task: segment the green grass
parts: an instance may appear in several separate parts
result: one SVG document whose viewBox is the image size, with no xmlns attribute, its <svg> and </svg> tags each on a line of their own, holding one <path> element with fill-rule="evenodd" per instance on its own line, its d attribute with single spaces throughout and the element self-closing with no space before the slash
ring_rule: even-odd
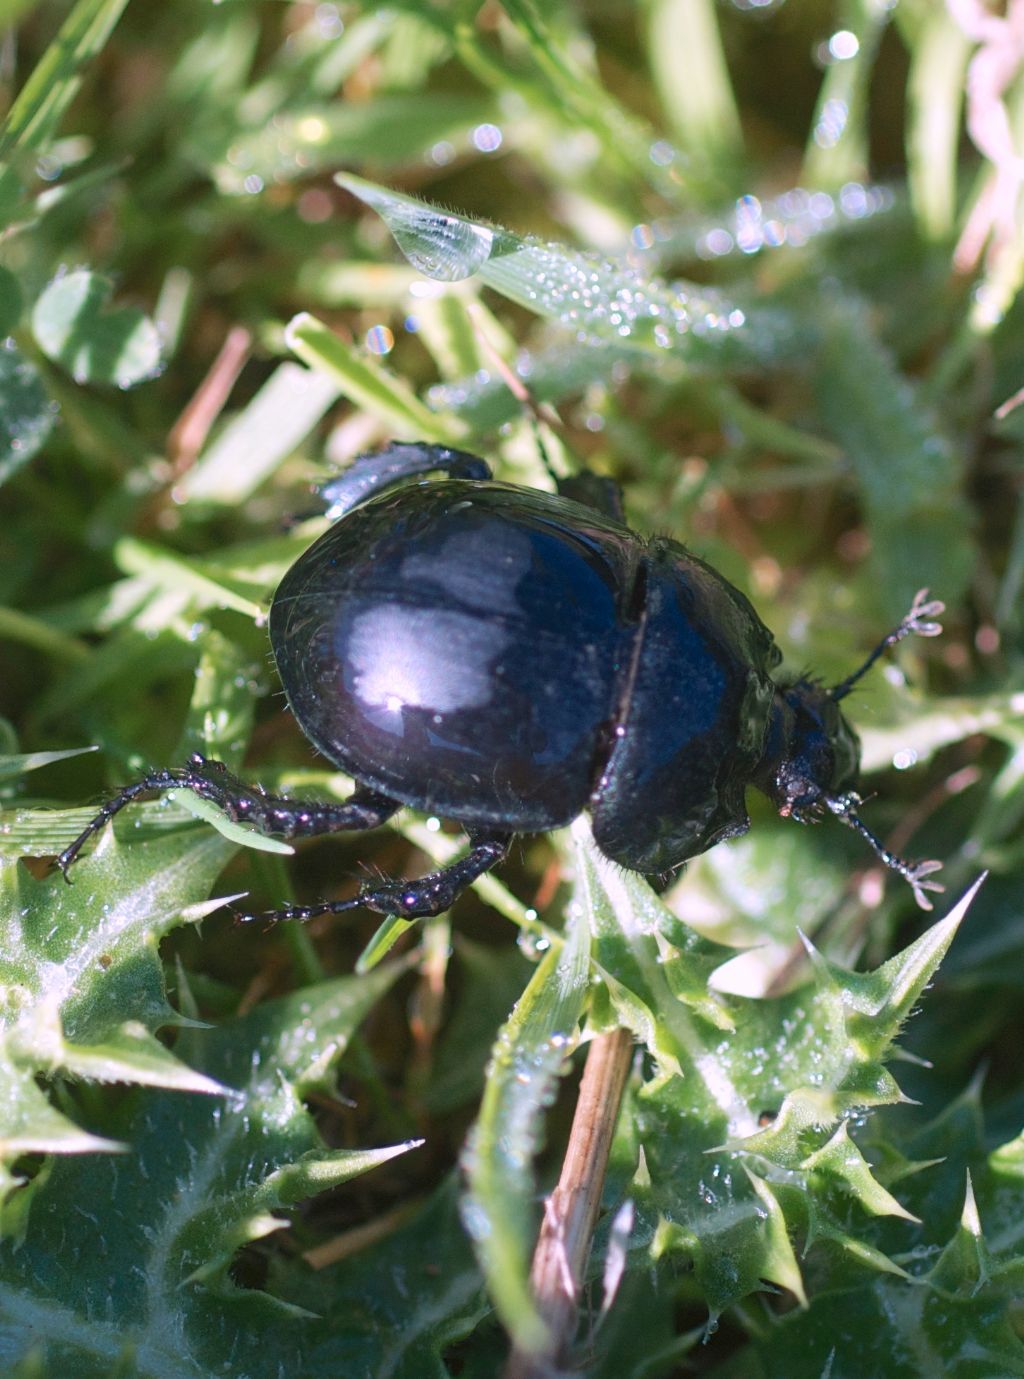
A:
<svg viewBox="0 0 1024 1379">
<path fill-rule="evenodd" d="M 588 1037 L 624 1024 L 641 1047 L 619 1119 L 574 1362 L 592 1379 L 1000 1378 L 1023 1373 L 1024 1093 L 1019 1058 L 1024 946 L 1023 409 L 1002 408 L 1024 384 L 1021 218 L 1007 219 L 971 260 L 968 237 L 995 173 L 963 132 L 968 41 L 938 3 L 714 5 L 710 1 L 366 5 L 83 1 L 6 4 L 0 222 L 0 787 L 0 1372 L 23 1379 L 495 1376 L 509 1345 L 543 1337 L 527 1284 L 541 1196 L 557 1177 L 581 1054 Z M 180 798 L 131 807 L 63 881 L 46 866 L 116 784 L 201 749 L 272 789 L 343 799 L 351 784 L 316 757 L 284 711 L 263 620 L 277 580 L 321 529 L 310 487 L 388 437 L 437 439 L 487 455 L 504 480 L 548 484 L 526 389 L 557 467 L 587 464 L 622 483 L 632 525 L 680 537 L 751 597 L 792 664 L 840 681 L 925 585 L 948 604 L 942 639 L 904 644 L 848 706 L 864 744 L 868 822 L 904 854 L 944 858 L 947 893 L 931 917 L 836 824 L 801 830 L 751 796 L 752 832 L 697 859 L 663 896 L 603 863 L 585 829 L 525 844 L 445 917 L 413 925 L 362 916 L 263 933 L 233 926 L 230 912 L 347 893 L 365 869 L 414 874 L 457 853 L 459 838 L 408 812 L 375 834 L 271 851 Z M 605 1261 L 622 1250 L 610 1223 L 627 1199 L 635 1211 L 618 1292 L 601 1314 Z M 1024 90 L 1018 78 L 1005 97 L 1016 129 Z"/>
</svg>

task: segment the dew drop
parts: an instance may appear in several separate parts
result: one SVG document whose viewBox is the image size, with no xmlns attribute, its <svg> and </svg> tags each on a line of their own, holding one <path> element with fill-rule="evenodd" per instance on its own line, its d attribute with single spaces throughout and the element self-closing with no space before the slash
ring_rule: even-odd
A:
<svg viewBox="0 0 1024 1379">
<path fill-rule="evenodd" d="M 859 51 L 859 40 L 853 32 L 848 30 L 838 30 L 830 39 L 828 43 L 828 54 L 835 61 L 848 60 L 856 56 Z"/>
<path fill-rule="evenodd" d="M 460 281 L 472 275 L 490 256 L 494 242 L 494 233 L 490 228 L 427 210 L 403 206 L 389 206 L 386 218 L 398 245 L 414 268 L 435 280 L 447 282 Z"/>
<path fill-rule="evenodd" d="M 499 127 L 490 123 L 483 123 L 474 129 L 472 135 L 472 142 L 479 151 L 486 153 L 496 152 L 500 147 L 503 141 L 503 134 Z"/>
<path fill-rule="evenodd" d="M 815 144 L 823 148 L 832 148 L 837 144 L 845 129 L 849 112 L 847 102 L 834 98 L 826 101 L 814 133 Z"/>
<path fill-rule="evenodd" d="M 394 348 L 394 336 L 392 332 L 386 325 L 376 324 L 367 331 L 365 339 L 366 347 L 372 354 L 380 356 L 388 354 Z"/>
</svg>

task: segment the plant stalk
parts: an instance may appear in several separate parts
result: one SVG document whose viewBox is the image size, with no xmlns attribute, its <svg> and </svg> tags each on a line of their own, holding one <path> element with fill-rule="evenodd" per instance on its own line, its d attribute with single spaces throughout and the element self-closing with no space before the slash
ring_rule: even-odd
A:
<svg viewBox="0 0 1024 1379">
<path fill-rule="evenodd" d="M 551 1379 L 565 1358 L 576 1331 L 578 1306 L 593 1233 L 597 1220 L 610 1150 L 632 1056 L 633 1037 L 629 1030 L 619 1029 L 596 1037 L 591 1044 L 580 1086 L 574 1118 L 558 1184 L 544 1203 L 544 1214 L 531 1269 L 531 1282 L 538 1310 L 548 1329 L 548 1344 L 542 1352 L 527 1352 L 514 1348 L 503 1379 Z"/>
</svg>

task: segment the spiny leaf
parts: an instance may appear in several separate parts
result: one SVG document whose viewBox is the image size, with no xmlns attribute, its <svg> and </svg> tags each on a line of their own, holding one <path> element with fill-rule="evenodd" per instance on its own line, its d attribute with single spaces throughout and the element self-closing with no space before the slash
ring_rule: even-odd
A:
<svg viewBox="0 0 1024 1379">
<path fill-rule="evenodd" d="M 667 1071 L 679 1073 L 695 1043 L 694 1015 L 725 1031 L 734 1027 L 727 1004 L 707 988 L 707 978 L 725 953 L 678 924 L 640 876 L 619 869 L 598 851 L 585 819 L 573 825 L 576 865 L 577 902 L 583 906 L 593 938 L 593 959 L 605 982 L 616 1022 L 634 1031 Z M 673 947 L 664 940 L 665 930 L 683 938 L 684 946 Z"/>
<path fill-rule="evenodd" d="M 842 1122 L 826 1145 L 816 1150 L 801 1163 L 800 1168 L 817 1188 L 824 1191 L 837 1188 L 857 1201 L 871 1214 L 898 1216 L 911 1221 L 918 1219 L 901 1205 L 875 1178 L 871 1168 L 858 1146 L 850 1137 L 848 1123 Z"/>
<path fill-rule="evenodd" d="M 150 843 L 145 850 L 122 848 L 110 837 L 100 853 L 78 864 L 74 886 L 67 886 L 58 874 L 40 883 L 11 863 L 0 864 L 0 975 L 8 995 L 0 1019 L 0 1043 L 6 1075 L 4 1156 L 9 1164 L 27 1152 L 79 1153 L 90 1148 L 110 1148 L 77 1131 L 44 1101 L 36 1077 L 65 1074 L 205 1092 L 220 1090 L 215 1082 L 188 1067 L 155 1037 L 155 1029 L 180 1021 L 166 1000 L 156 941 L 182 920 L 185 909 L 205 897 L 232 849 L 216 835 L 198 836 L 193 832 Z"/>
<path fill-rule="evenodd" d="M 229 1272 L 238 1247 L 288 1224 L 279 1213 L 313 1192 L 339 1184 L 414 1147 L 411 1142 L 374 1150 L 326 1150 L 302 1099 L 341 1054 L 362 1018 L 404 968 L 400 963 L 364 978 L 343 977 L 296 993 L 214 1029 L 189 1029 L 185 1038 L 189 1055 L 210 1085 L 235 1089 L 226 1097 L 174 1096 L 151 1090 L 134 1094 L 116 1128 L 131 1147 L 128 1156 L 92 1156 L 71 1173 L 65 1161 L 57 1164 L 37 1197 L 17 1249 L 0 1245 L 0 1308 L 8 1357 L 37 1345 L 75 1374 L 107 1373 L 124 1346 L 131 1350 L 139 1376 L 190 1379 L 240 1365 L 248 1372 L 267 1376 L 310 1344 L 324 1345 L 307 1309 L 257 1289 L 240 1289 Z"/>
</svg>

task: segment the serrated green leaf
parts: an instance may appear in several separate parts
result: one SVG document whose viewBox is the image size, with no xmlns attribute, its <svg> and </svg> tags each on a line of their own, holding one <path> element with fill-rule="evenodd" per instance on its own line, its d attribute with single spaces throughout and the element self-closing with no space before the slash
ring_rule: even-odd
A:
<svg viewBox="0 0 1024 1379">
<path fill-rule="evenodd" d="M 105 384 L 127 389 L 155 376 L 163 364 L 160 338 L 154 323 L 137 307 L 109 308 L 108 303 L 113 289 L 109 279 L 82 268 L 56 277 L 38 298 L 32 312 L 32 331 L 43 353 L 67 370 L 77 383 Z"/>
<path fill-rule="evenodd" d="M 301 1097 L 340 1055 L 362 1018 L 404 967 L 401 963 L 365 978 L 341 978 L 294 994 L 216 1029 L 191 1029 L 184 1042 L 209 1084 L 235 1087 L 229 1099 L 171 1096 L 155 1090 L 137 1094 L 123 1125 L 131 1153 L 116 1160 L 94 1155 L 72 1172 L 58 1162 L 39 1190 L 18 1248 L 0 1245 L 0 1307 L 5 1361 L 12 1362 L 34 1346 L 76 1375 L 106 1374 L 126 1346 L 135 1359 L 133 1372 L 148 1379 L 206 1375 L 243 1362 L 247 1373 L 270 1378 L 287 1357 L 326 1344 L 309 1308 L 259 1290 L 239 1288 L 228 1271 L 240 1246 L 288 1223 L 279 1213 L 311 1193 L 339 1184 L 414 1147 L 412 1142 L 375 1150 L 326 1150 Z"/>
<path fill-rule="evenodd" d="M 652 1201 L 663 1217 L 654 1244 L 655 1255 L 679 1249 L 690 1258 L 712 1317 L 756 1287 L 771 1259 L 783 1285 L 798 1291 L 797 1277 L 787 1263 L 772 1210 L 740 1166 L 766 1182 L 789 1230 L 806 1230 L 809 1241 L 830 1241 L 864 1268 L 900 1272 L 884 1252 L 858 1238 L 828 1202 L 833 1188 L 855 1196 L 868 1211 L 908 1216 L 872 1175 L 861 1152 L 838 1126 L 855 1111 L 901 1101 L 902 1092 L 881 1061 L 892 1052 L 893 1040 L 947 948 L 970 896 L 952 914 L 876 973 L 854 974 L 817 959 L 815 983 L 780 999 L 755 1001 L 732 999 L 733 1033 L 695 1027 L 688 1044 L 683 1076 L 664 1076 L 642 1088 L 637 1097 L 637 1135 L 650 1175 Z"/>
<path fill-rule="evenodd" d="M 968 1172 L 963 1210 L 957 1230 L 928 1276 L 929 1283 L 937 1289 L 952 1293 L 977 1292 L 987 1284 L 990 1277 L 991 1267 L 971 1178 Z"/>
<path fill-rule="evenodd" d="M 762 1249 L 758 1265 L 760 1277 L 790 1291 L 802 1306 L 807 1307 L 807 1299 L 799 1266 L 789 1237 L 786 1220 L 778 1201 L 768 1182 L 746 1169 L 747 1175 L 763 1210 L 764 1222 L 761 1232 Z"/>
<path fill-rule="evenodd" d="M 231 850 L 218 836 L 192 834 L 165 839 L 144 849 L 122 848 L 109 833 L 95 854 L 76 865 L 75 884 L 68 887 L 58 873 L 39 883 L 11 863 L 1 864 L 0 969 L 5 995 L 0 1030 L 8 1081 L 5 1098 L 7 1124 L 19 1126 L 15 1138 L 7 1137 L 4 1148 L 8 1163 L 28 1151 L 79 1152 L 97 1146 L 55 1115 L 39 1094 L 35 1077 L 65 1074 L 206 1092 L 218 1091 L 217 1084 L 186 1066 L 154 1037 L 155 1030 L 178 1020 L 167 1001 L 156 947 L 158 939 L 181 921 L 187 907 L 204 899 Z"/>
<path fill-rule="evenodd" d="M 852 974 L 824 961 L 808 942 L 807 947 L 825 982 L 842 992 L 847 1012 L 849 1036 L 865 1060 L 874 1061 L 890 1046 L 948 949 L 980 885 L 980 879 L 962 896 L 947 918 L 934 924 L 917 940 L 870 974 Z"/>
<path fill-rule="evenodd" d="M 682 939 L 685 946 L 670 948 L 662 937 L 675 921 L 641 877 L 618 868 L 598 851 L 586 820 L 581 819 L 572 826 L 576 864 L 577 902 L 583 906 L 592 936 L 593 959 L 607 986 L 610 1003 L 618 1022 L 631 1030 L 654 1055 L 664 1071 L 680 1073 L 695 1042 L 694 1015 L 723 1031 L 734 1027 L 726 1002 L 707 989 L 707 978 L 720 960 L 721 954 L 691 932 Z"/>
<path fill-rule="evenodd" d="M 799 1167 L 825 1191 L 836 1188 L 852 1197 L 867 1211 L 874 1215 L 895 1215 L 911 1221 L 919 1219 L 904 1208 L 875 1178 L 870 1166 L 859 1148 L 850 1136 L 847 1122 L 842 1122 L 829 1141 L 806 1158 Z"/>
<path fill-rule="evenodd" d="M 0 859 L 13 862 L 22 857 L 54 857 L 76 838 L 95 817 L 95 807 L 68 809 L 23 809 L 8 807 L 3 812 L 0 830 Z M 162 800 L 158 803 L 144 803 L 137 806 L 133 821 L 141 839 L 169 829 L 178 829 L 188 821 L 189 815 L 184 809 L 166 806 Z"/>
</svg>

